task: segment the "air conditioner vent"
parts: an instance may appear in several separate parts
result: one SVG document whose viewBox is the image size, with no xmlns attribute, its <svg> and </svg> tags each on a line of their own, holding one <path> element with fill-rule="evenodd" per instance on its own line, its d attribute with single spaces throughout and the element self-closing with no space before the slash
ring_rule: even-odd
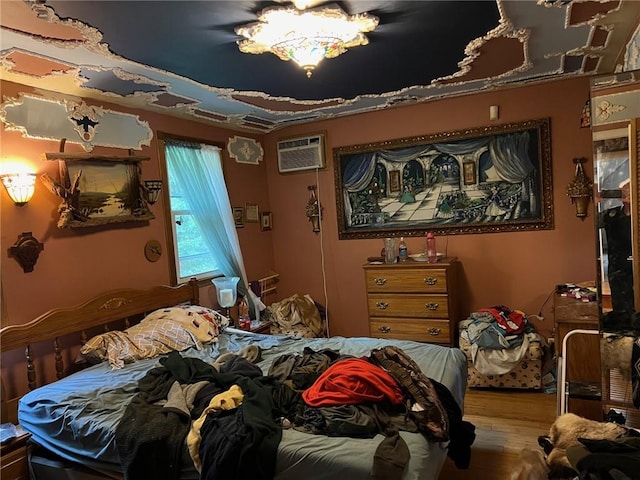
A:
<svg viewBox="0 0 640 480">
<path fill-rule="evenodd" d="M 278 142 L 277 147 L 279 171 L 282 173 L 307 170 L 325 167 L 324 135 L 315 135 L 311 136 L 288 139 Z"/>
</svg>

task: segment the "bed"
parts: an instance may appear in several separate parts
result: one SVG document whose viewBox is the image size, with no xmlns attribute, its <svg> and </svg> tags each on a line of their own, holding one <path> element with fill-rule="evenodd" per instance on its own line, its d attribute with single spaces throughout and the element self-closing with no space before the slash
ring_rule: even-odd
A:
<svg viewBox="0 0 640 480">
<path fill-rule="evenodd" d="M 145 290 L 125 289 L 111 291 L 69 308 L 55 309 L 24 325 L 6 327 L 0 330 L 3 351 L 26 348 L 26 373 L 30 391 L 17 399 L 18 419 L 22 428 L 33 435 L 30 462 L 35 478 L 50 480 L 79 478 L 88 479 L 125 478 L 116 440 L 116 429 L 132 399 L 139 392 L 140 380 L 147 377 L 152 369 L 159 369 L 159 359 L 175 358 L 175 352 L 155 358 L 143 359 L 113 370 L 109 362 L 102 362 L 68 375 L 69 368 L 62 360 L 69 357 L 59 340 L 97 327 L 112 328 L 124 319 L 127 327 L 155 310 L 186 303 L 198 305 L 198 287 L 196 281 L 176 287 L 160 286 Z M 459 349 L 414 342 L 367 338 L 292 338 L 274 335 L 258 334 L 227 328 L 218 333 L 217 341 L 179 352 L 181 361 L 197 360 L 210 365 L 227 353 L 235 356 L 251 348 L 261 352 L 254 362 L 266 376 L 272 366 L 286 356 L 295 357 L 305 352 L 338 352 L 346 358 L 366 358 L 372 352 L 391 345 L 407 355 L 434 384 L 445 387 L 449 401 L 447 412 L 458 409 L 460 418 L 450 418 L 449 427 L 453 432 L 449 441 L 432 441 L 422 432 L 399 431 L 399 435 L 408 448 L 409 458 L 402 479 L 437 479 L 447 455 L 451 458 L 451 445 L 456 441 L 460 454 L 455 461 L 460 468 L 467 468 L 474 427 L 461 419 L 467 376 L 467 359 Z M 347 476 L 353 480 L 370 478 L 377 450 L 386 436 L 378 434 L 364 438 L 316 434 L 294 428 L 282 428 L 276 456 L 274 478 L 283 480 L 304 478 L 329 479 Z M 42 386 L 37 373 L 32 344 L 49 341 L 52 345 L 57 380 Z M 190 456 L 185 445 L 180 457 L 179 479 L 208 478 L 205 471 L 199 474 Z M 86 342 L 88 334 L 81 333 L 82 340 Z"/>
</svg>

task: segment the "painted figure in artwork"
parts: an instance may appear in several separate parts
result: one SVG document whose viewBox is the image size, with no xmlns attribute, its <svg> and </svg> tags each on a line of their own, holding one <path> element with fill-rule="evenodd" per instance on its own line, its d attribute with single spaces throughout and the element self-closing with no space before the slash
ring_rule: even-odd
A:
<svg viewBox="0 0 640 480">
<path fill-rule="evenodd" d="M 493 185 L 490 189 L 490 194 L 488 198 L 488 205 L 484 214 L 488 217 L 499 217 L 509 212 L 503 206 L 501 197 L 497 187 Z"/>
</svg>

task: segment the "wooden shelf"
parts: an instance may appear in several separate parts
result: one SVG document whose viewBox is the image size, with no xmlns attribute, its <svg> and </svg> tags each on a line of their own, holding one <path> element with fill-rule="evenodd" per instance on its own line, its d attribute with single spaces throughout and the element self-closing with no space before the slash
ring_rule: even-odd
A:
<svg viewBox="0 0 640 480">
<path fill-rule="evenodd" d="M 53 153 L 43 153 L 41 157 L 45 160 L 51 160 L 78 161 L 82 160 L 103 161 L 123 162 L 124 161 L 146 161 L 151 160 L 149 156 L 124 155 L 120 156 L 112 155 L 96 155 L 89 152 L 75 153 L 70 153 L 57 152 Z"/>
</svg>

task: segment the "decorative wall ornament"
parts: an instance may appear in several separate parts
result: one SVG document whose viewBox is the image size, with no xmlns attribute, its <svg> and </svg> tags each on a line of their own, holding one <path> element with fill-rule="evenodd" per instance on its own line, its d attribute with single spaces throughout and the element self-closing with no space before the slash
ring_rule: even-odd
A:
<svg viewBox="0 0 640 480">
<path fill-rule="evenodd" d="M 227 149 L 231 158 L 235 159 L 237 163 L 243 163 L 257 165 L 263 159 L 264 151 L 260 143 L 253 139 L 239 136 L 232 136 L 227 143 Z"/>
<path fill-rule="evenodd" d="M 322 216 L 322 212 L 323 208 L 320 203 L 316 195 L 317 185 L 311 185 L 307 187 L 310 192 L 310 197 L 307 203 L 306 208 L 306 215 L 308 219 L 312 224 L 312 228 L 314 233 L 320 232 L 320 223 Z"/>
<path fill-rule="evenodd" d="M 599 120 L 608 120 L 613 114 L 621 111 L 627 108 L 623 105 L 619 105 L 613 104 L 607 101 L 601 101 L 597 106 L 597 112 L 596 114 Z"/>
<path fill-rule="evenodd" d="M 132 299 L 127 299 L 123 297 L 115 297 L 108 300 L 98 308 L 99 311 L 104 310 L 116 310 L 130 303 L 132 303 Z"/>
<path fill-rule="evenodd" d="M 32 234 L 32 232 L 23 232 L 18 238 L 15 244 L 9 248 L 9 256 L 15 258 L 26 273 L 32 272 L 39 256 L 40 252 L 44 250 L 44 245 L 35 238 Z"/>
<path fill-rule="evenodd" d="M 104 110 L 102 107 L 92 106 L 88 106 L 83 102 L 80 104 L 74 104 L 68 103 L 66 106 L 69 113 L 69 120 L 72 122 L 74 130 L 80 135 L 84 142 L 90 143 L 94 138 L 96 130 L 100 123 L 100 118 L 104 116 Z"/>
<path fill-rule="evenodd" d="M 150 145 L 153 133 L 147 122 L 140 120 L 138 116 L 109 110 L 96 106 L 88 106 L 82 101 L 49 98 L 21 93 L 18 98 L 9 98 L 0 105 L 0 119 L 8 131 L 20 131 L 24 137 L 37 139 L 58 140 L 65 138 L 70 142 L 80 144 L 85 151 L 91 151 L 96 146 L 101 146 L 140 150 L 143 145 Z"/>
<path fill-rule="evenodd" d="M 580 127 L 583 128 L 590 128 L 591 126 L 591 102 L 589 98 L 585 103 L 582 110 L 580 120 Z"/>
<path fill-rule="evenodd" d="M 567 194 L 570 198 L 572 203 L 576 206 L 576 216 L 582 220 L 587 217 L 588 205 L 592 195 L 592 191 L 593 185 L 591 181 L 586 175 L 582 164 L 588 160 L 583 157 L 580 158 L 574 158 L 573 161 L 576 166 L 575 175 L 571 182 L 567 185 Z"/>
</svg>

